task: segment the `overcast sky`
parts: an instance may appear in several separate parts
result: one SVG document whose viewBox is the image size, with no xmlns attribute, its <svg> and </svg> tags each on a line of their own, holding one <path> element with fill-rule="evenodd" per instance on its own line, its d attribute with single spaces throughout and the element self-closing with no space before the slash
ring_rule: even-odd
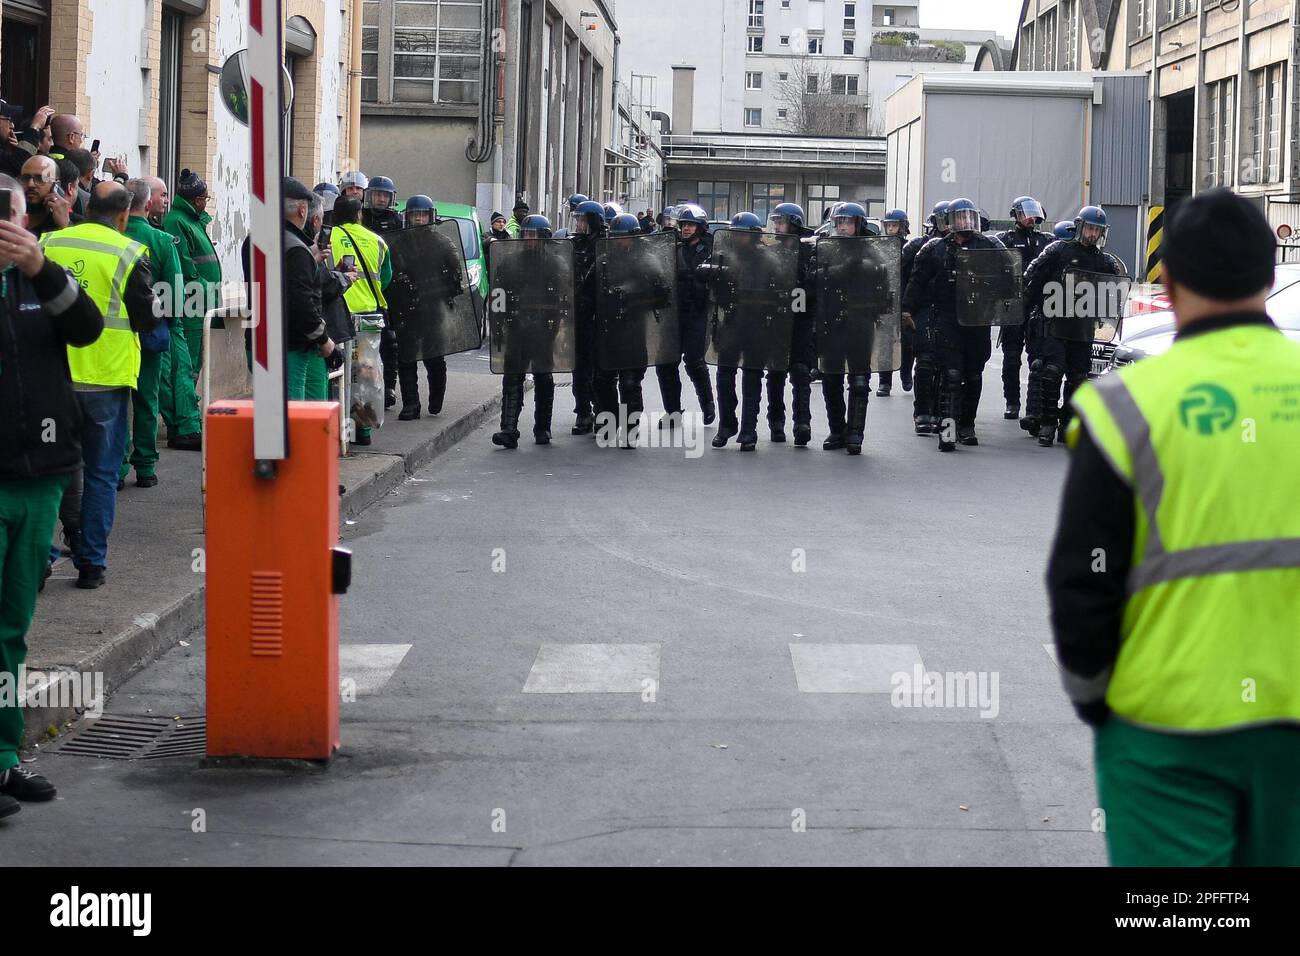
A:
<svg viewBox="0 0 1300 956">
<path fill-rule="evenodd" d="M 921 26 L 926 28 L 991 29 L 1010 42 L 1016 32 L 1018 15 L 1022 5 L 1021 0 L 921 0 L 920 7 Z"/>
</svg>

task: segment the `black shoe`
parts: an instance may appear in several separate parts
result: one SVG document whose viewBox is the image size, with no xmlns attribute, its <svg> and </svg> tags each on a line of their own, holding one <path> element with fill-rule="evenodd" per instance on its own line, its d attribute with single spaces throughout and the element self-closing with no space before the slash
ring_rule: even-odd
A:
<svg viewBox="0 0 1300 956">
<path fill-rule="evenodd" d="M 786 436 L 783 425 L 771 428 L 770 441 L 774 443 L 786 443 Z"/>
<path fill-rule="evenodd" d="M 173 438 L 169 436 L 168 443 L 168 447 L 174 450 L 195 451 L 202 451 L 202 436 L 200 432 L 188 435 L 180 435 Z"/>
<path fill-rule="evenodd" d="M 418 420 L 421 416 L 421 408 L 418 402 L 410 405 L 404 404 L 398 416 L 398 420 L 403 421 Z"/>
<path fill-rule="evenodd" d="M 934 434 L 934 427 L 928 416 L 920 415 L 914 417 L 914 428 L 915 434 L 923 436 Z"/>
<path fill-rule="evenodd" d="M 579 415 L 571 429 L 571 434 L 576 435 L 592 434 L 594 431 L 594 418 L 590 415 Z"/>
<path fill-rule="evenodd" d="M 845 447 L 848 454 L 852 456 L 860 455 L 862 451 L 862 444 L 854 442 L 847 442 Z"/>
<path fill-rule="evenodd" d="M 793 429 L 794 443 L 795 447 L 806 447 L 809 443 L 811 439 L 811 428 L 807 425 L 795 425 Z"/>
<path fill-rule="evenodd" d="M 901 384 L 904 392 L 911 392 L 913 385 L 912 375 L 910 370 L 902 370 L 900 373 Z"/>
<path fill-rule="evenodd" d="M 154 475 L 141 476 L 137 474 L 135 486 L 141 488 L 151 488 L 157 486 L 159 482 L 158 476 Z"/>
<path fill-rule="evenodd" d="M 730 439 L 735 436 L 736 432 L 728 429 L 720 428 L 718 432 L 712 440 L 712 447 L 717 448 L 721 448 L 725 447 Z"/>
<path fill-rule="evenodd" d="M 0 818 L 7 817 L 19 812 L 21 810 L 21 806 L 18 801 L 11 797 L 0 794 Z"/>
<path fill-rule="evenodd" d="M 962 445 L 971 446 L 978 446 L 979 442 L 975 432 L 974 426 L 962 426 L 958 428 L 958 440 Z"/>
<path fill-rule="evenodd" d="M 1021 407 L 1019 403 L 1008 402 L 1004 414 L 1004 419 L 1009 420 L 1014 420 L 1019 419 Z"/>
<path fill-rule="evenodd" d="M 0 773 L 0 794 L 22 801 L 40 802 L 52 800 L 58 794 L 56 789 L 45 777 L 20 767 L 16 767 Z"/>
<path fill-rule="evenodd" d="M 441 398 L 436 400 L 431 397 L 428 406 L 428 413 L 431 415 L 439 415 L 444 404 Z"/>
<path fill-rule="evenodd" d="M 499 446 L 509 449 L 515 449 L 518 445 L 518 432 L 497 431 L 492 437 L 493 444 Z"/>
<path fill-rule="evenodd" d="M 1040 424 L 1037 418 L 1026 417 L 1020 419 L 1019 424 L 1021 429 L 1027 432 L 1032 436 L 1037 434 L 1040 428 Z"/>
<path fill-rule="evenodd" d="M 372 443 L 372 439 L 370 435 L 365 435 L 363 436 L 358 433 L 356 437 L 352 439 L 351 444 L 362 446 L 370 446 Z"/>
<path fill-rule="evenodd" d="M 538 430 L 534 429 L 534 436 L 535 444 L 542 445 L 549 445 L 551 442 L 551 434 L 549 430 Z"/>
<path fill-rule="evenodd" d="M 1043 423 L 1040 428 L 1037 436 L 1038 444 L 1043 447 L 1052 447 L 1056 434 L 1056 428 L 1053 424 L 1047 423 Z"/>
<path fill-rule="evenodd" d="M 756 450 L 757 440 L 757 435 L 754 433 L 742 434 L 738 436 L 738 440 L 741 452 L 752 452 Z"/>
<path fill-rule="evenodd" d="M 887 384 L 881 384 L 876 391 L 876 397 L 890 397 L 892 386 Z"/>
<path fill-rule="evenodd" d="M 846 442 L 843 435 L 837 434 L 833 434 L 825 439 L 822 446 L 824 450 L 830 451 L 841 450 L 846 447 Z"/>
<path fill-rule="evenodd" d="M 384 409 L 390 408 L 395 406 L 397 402 L 396 394 L 394 390 L 385 390 Z"/>
<path fill-rule="evenodd" d="M 85 567 L 80 569 L 76 587 L 84 589 L 95 589 L 105 585 L 104 569 L 99 567 Z"/>
<path fill-rule="evenodd" d="M 123 491 L 125 487 L 125 479 L 119 479 L 116 486 L 116 490 L 119 492 Z"/>
<path fill-rule="evenodd" d="M 953 452 L 956 448 L 956 444 L 953 442 L 944 440 L 941 436 L 938 443 L 938 450 L 941 452 Z"/>
</svg>

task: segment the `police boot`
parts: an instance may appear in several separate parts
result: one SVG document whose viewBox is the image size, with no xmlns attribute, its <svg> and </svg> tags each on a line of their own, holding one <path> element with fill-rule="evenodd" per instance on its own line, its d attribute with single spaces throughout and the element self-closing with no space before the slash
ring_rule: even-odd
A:
<svg viewBox="0 0 1300 956">
<path fill-rule="evenodd" d="M 1055 434 L 1062 420 L 1058 404 L 1063 373 L 1059 366 L 1044 363 L 1040 374 L 1038 433 L 1039 444 L 1045 447 L 1050 447 L 1050 443 L 1044 444 L 1043 440 L 1049 428 Z M 1059 440 L 1063 440 L 1063 433 Z"/>
<path fill-rule="evenodd" d="M 887 397 L 891 394 L 892 388 L 892 372 L 881 372 L 876 395 L 879 397 Z"/>
<path fill-rule="evenodd" d="M 928 360 L 922 359 L 917 362 L 914 383 L 914 430 L 917 435 L 930 435 L 936 432 L 935 423 L 936 369 Z"/>
<path fill-rule="evenodd" d="M 830 436 L 823 441 L 823 449 L 828 451 L 845 449 L 846 413 L 844 391 L 844 376 L 824 374 L 822 380 L 822 389 Z"/>
<path fill-rule="evenodd" d="M 939 437 L 938 448 L 940 452 L 951 452 L 955 450 L 958 429 L 957 424 L 960 412 L 961 392 L 960 372 L 955 369 L 944 370 L 944 377 L 939 396 L 939 412 L 937 426 L 937 433 Z"/>
<path fill-rule="evenodd" d="M 665 415 L 659 419 L 659 428 L 672 427 L 680 424 L 682 409 L 681 398 L 682 386 L 678 365 L 661 365 L 655 369 L 664 406 Z"/>
<path fill-rule="evenodd" d="M 716 448 L 724 448 L 728 441 L 738 433 L 738 426 L 736 414 L 737 408 L 736 381 L 737 370 L 720 367 L 717 371 L 717 400 L 719 412 L 719 426 L 711 445 Z"/>
<path fill-rule="evenodd" d="M 428 384 L 429 394 L 428 413 L 435 416 L 441 412 L 445 396 L 447 380 L 447 371 L 445 358 L 430 359 L 424 362 Z"/>
<path fill-rule="evenodd" d="M 518 422 L 522 410 L 523 398 L 523 376 L 510 375 L 503 380 L 503 391 L 500 430 L 491 437 L 494 444 L 508 449 L 517 449 L 519 435 Z"/>
<path fill-rule="evenodd" d="M 380 353 L 385 389 L 384 409 L 396 406 L 396 396 L 398 369 L 398 348 L 396 331 L 390 327 L 385 327 L 382 331 L 380 337 Z"/>
<path fill-rule="evenodd" d="M 1042 394 L 1044 389 L 1043 376 L 1044 363 L 1040 359 L 1030 362 L 1029 380 L 1025 398 L 1024 417 L 1019 420 L 1020 428 L 1033 436 L 1039 432 L 1042 404 Z"/>
<path fill-rule="evenodd" d="M 701 363 L 696 366 L 688 368 L 688 374 L 696 391 L 697 399 L 701 407 L 705 426 L 712 424 L 716 418 L 716 410 L 712 385 L 709 378 L 708 365 Z"/>
<path fill-rule="evenodd" d="M 768 409 L 768 421 L 772 443 L 782 443 L 786 442 L 785 425 L 785 388 L 787 377 L 786 373 L 769 371 L 767 375 L 766 386 Z"/>
<path fill-rule="evenodd" d="M 549 445 L 552 437 L 550 432 L 555 388 L 553 375 L 544 373 L 534 375 L 534 422 L 533 431 L 536 445 Z"/>
<path fill-rule="evenodd" d="M 968 446 L 978 446 L 979 442 L 973 425 L 964 425 L 958 427 L 958 440 L 960 444 Z"/>
<path fill-rule="evenodd" d="M 1053 447 L 1057 429 L 1055 425 L 1051 423 L 1043 423 L 1039 428 L 1037 436 L 1038 444 L 1043 447 Z"/>
<path fill-rule="evenodd" d="M 622 447 L 626 449 L 635 448 L 638 442 L 640 423 L 644 411 L 642 381 L 644 370 L 620 371 L 618 383 L 621 401 L 626 408 L 627 426 L 623 438 Z"/>
<path fill-rule="evenodd" d="M 810 371 L 807 366 L 801 364 L 792 367 L 790 373 L 792 388 L 792 410 L 794 443 L 796 447 L 806 447 L 811 439 L 811 382 Z"/>
<path fill-rule="evenodd" d="M 415 420 L 421 418 L 421 408 L 418 387 L 418 370 L 415 362 L 400 362 L 398 368 L 398 372 L 402 405 L 398 418 L 402 421 Z"/>
<path fill-rule="evenodd" d="M 860 455 L 864 441 L 865 423 L 870 388 L 868 376 L 862 375 L 856 383 L 851 381 L 847 416 L 845 442 L 848 455 Z"/>
<path fill-rule="evenodd" d="M 757 443 L 757 423 L 763 385 L 761 371 L 746 370 L 742 372 L 742 400 L 740 424 L 738 439 L 741 451 L 755 451 Z"/>
</svg>

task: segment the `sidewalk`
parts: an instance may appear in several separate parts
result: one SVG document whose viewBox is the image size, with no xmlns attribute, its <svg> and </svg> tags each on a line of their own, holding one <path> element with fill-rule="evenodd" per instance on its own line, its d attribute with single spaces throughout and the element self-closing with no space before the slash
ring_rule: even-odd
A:
<svg viewBox="0 0 1300 956">
<path fill-rule="evenodd" d="M 150 490 L 135 488 L 133 472 L 120 495 L 110 546 L 105 587 L 90 592 L 73 586 L 77 576 L 69 558 L 60 559 L 40 596 L 32 628 L 28 634 L 27 671 L 101 672 L 107 694 L 166 650 L 203 625 L 202 521 L 199 491 L 201 456 L 192 452 L 170 451 L 160 440 L 159 484 Z M 347 489 L 341 501 L 341 516 L 353 516 L 377 501 L 409 476 L 494 416 L 501 406 L 499 376 L 449 371 L 446 400 L 440 415 L 411 422 L 398 422 L 394 407 L 383 428 L 375 430 L 371 447 L 355 448 L 340 464 L 340 481 Z M 76 715 L 71 708 L 27 709 L 26 728 L 28 744 Z"/>
</svg>

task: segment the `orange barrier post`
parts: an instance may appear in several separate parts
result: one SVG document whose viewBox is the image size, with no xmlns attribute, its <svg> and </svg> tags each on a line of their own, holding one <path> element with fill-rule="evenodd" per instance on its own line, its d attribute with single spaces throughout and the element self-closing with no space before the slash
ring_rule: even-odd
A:
<svg viewBox="0 0 1300 956">
<path fill-rule="evenodd" d="M 207 474 L 206 611 L 207 754 L 211 757 L 239 757 L 328 759 L 339 745 L 339 683 L 337 594 L 347 591 L 351 556 L 338 545 L 338 462 L 339 420 L 337 403 L 289 402 L 288 427 L 293 456 L 276 462 L 274 479 L 254 475 L 252 401 L 221 401 L 209 406 L 204 454 L 211 459 Z"/>
</svg>

